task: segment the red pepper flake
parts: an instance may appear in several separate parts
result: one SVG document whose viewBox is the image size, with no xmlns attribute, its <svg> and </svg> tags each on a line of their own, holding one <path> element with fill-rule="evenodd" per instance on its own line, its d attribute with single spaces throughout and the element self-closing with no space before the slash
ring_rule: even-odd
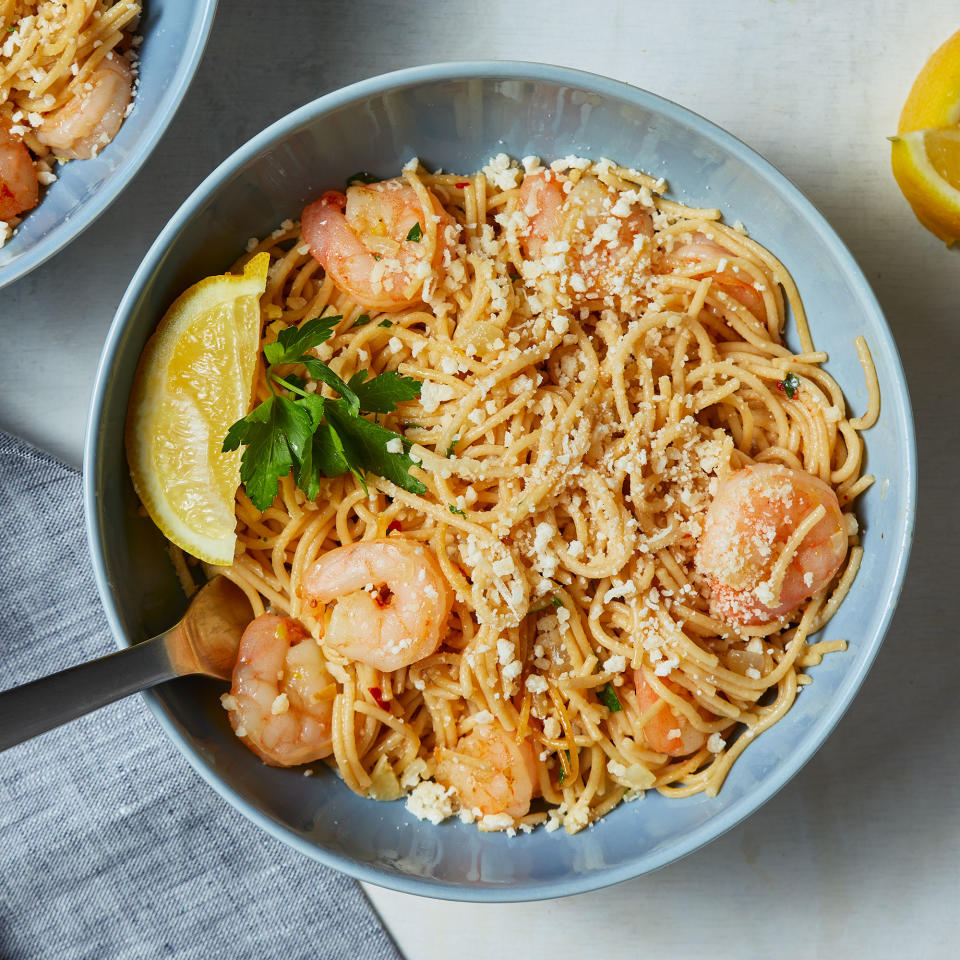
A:
<svg viewBox="0 0 960 960">
<path fill-rule="evenodd" d="M 385 711 L 389 711 L 389 707 L 388 702 L 383 698 L 382 690 L 377 686 L 367 688 L 379 707 Z"/>
<path fill-rule="evenodd" d="M 456 188 L 463 189 L 469 186 L 469 181 L 462 181 L 455 184 Z"/>
<path fill-rule="evenodd" d="M 402 532 L 402 525 L 400 521 L 395 519 L 389 523 L 386 529 L 386 534 L 388 535 L 394 531 Z"/>
</svg>

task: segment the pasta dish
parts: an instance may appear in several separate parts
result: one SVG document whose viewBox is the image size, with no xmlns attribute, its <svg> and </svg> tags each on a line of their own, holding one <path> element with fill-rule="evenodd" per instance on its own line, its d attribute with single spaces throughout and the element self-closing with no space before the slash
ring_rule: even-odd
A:
<svg viewBox="0 0 960 960">
<path fill-rule="evenodd" d="M 856 340 L 871 399 L 864 415 L 853 417 L 811 339 L 798 291 L 782 263 L 716 209 L 691 209 L 665 197 L 665 182 L 608 161 L 511 159 L 501 154 L 471 176 L 429 172 L 414 159 L 392 180 L 358 174 L 343 191 L 327 191 L 267 238 L 252 241 L 233 272 L 262 273 L 261 337 L 248 416 L 230 429 L 223 449 L 243 453 L 233 560 L 214 568 L 244 589 L 254 609 L 224 704 L 236 734 L 268 764 L 298 766 L 324 759 L 356 793 L 380 800 L 405 799 L 410 812 L 436 822 L 455 815 L 485 830 L 527 831 L 540 824 L 574 833 L 652 788 L 669 797 L 717 793 L 739 753 L 787 712 L 824 654 L 846 648 L 843 640 L 815 641 L 853 583 L 862 556 L 853 502 L 868 486 L 861 435 L 879 416 L 878 384 L 866 343 Z M 197 563 L 175 552 L 179 572 L 191 590 Z M 265 473 L 264 458 L 276 455 L 281 430 L 290 451 Z M 782 339 L 789 320 L 799 349 Z"/>
<path fill-rule="evenodd" d="M 39 188 L 56 180 L 50 162 L 93 157 L 114 137 L 130 109 L 137 75 L 136 48 L 140 40 L 132 35 L 141 12 L 141 0 L 5 0 L 0 3 L 0 246 L 8 238 L 22 215 L 38 204 Z"/>
</svg>

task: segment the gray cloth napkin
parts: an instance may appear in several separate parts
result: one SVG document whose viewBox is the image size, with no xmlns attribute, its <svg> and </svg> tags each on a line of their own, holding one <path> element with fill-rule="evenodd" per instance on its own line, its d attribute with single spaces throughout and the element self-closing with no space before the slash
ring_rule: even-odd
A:
<svg viewBox="0 0 960 960">
<path fill-rule="evenodd" d="M 164 735 L 139 696 L 134 696 L 0 754 L 0 955 L 7 960 L 43 958 L 113 960 L 163 957 L 236 960 L 323 958 L 400 959 L 356 882 L 303 857 L 252 825 L 204 784 Z M 0 548 L 0 651 L 4 689 L 115 649 L 95 588 L 84 534 L 79 473 L 0 430 L 0 513 L 4 532 Z"/>
</svg>

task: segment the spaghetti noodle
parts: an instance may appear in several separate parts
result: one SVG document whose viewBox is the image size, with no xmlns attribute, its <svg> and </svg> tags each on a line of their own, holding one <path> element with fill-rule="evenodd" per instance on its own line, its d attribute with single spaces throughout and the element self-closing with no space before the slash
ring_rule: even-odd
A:
<svg viewBox="0 0 960 960">
<path fill-rule="evenodd" d="M 716 793 L 744 747 L 787 713 L 810 667 L 845 641 L 810 642 L 848 592 L 862 558 L 851 503 L 873 480 L 862 473 L 862 432 L 876 420 L 880 401 L 868 348 L 857 338 L 870 395 L 869 412 L 854 420 L 813 344 L 797 289 L 781 262 L 740 229 L 725 225 L 718 210 L 688 208 L 663 196 L 664 182 L 611 163 L 568 158 L 544 169 L 533 157 L 520 166 L 501 155 L 473 176 L 429 173 L 414 161 L 384 187 L 416 197 L 420 270 L 370 244 L 373 276 L 357 276 L 357 261 L 318 263 L 313 228 L 288 221 L 264 241 L 252 241 L 239 265 L 264 250 L 272 258 L 267 289 L 261 300 L 265 342 L 315 316 L 341 315 L 332 337 L 315 351 L 345 381 L 359 370 L 399 372 L 422 382 L 421 396 L 382 420 L 410 440 L 425 494 L 412 493 L 380 477 L 325 479 L 318 499 L 310 502 L 287 476 L 273 505 L 260 514 L 241 490 L 237 493 L 238 557 L 223 573 L 243 588 L 258 615 L 270 610 L 299 620 L 321 645 L 330 677 L 332 759 L 344 782 L 357 793 L 385 800 L 409 794 L 408 807 L 435 822 L 455 813 L 485 829 L 526 830 L 541 822 L 573 833 L 649 788 L 671 797 Z M 428 547 L 453 595 L 438 648 L 388 672 L 346 656 L 332 642 L 330 597 L 317 606 L 304 582 L 320 559 L 351 543 L 402 541 Z M 806 595 L 795 611 L 769 616 L 787 586 L 788 569 L 831 511 L 804 499 L 788 529 L 766 540 L 768 580 L 756 587 L 750 609 L 769 615 L 723 619 L 714 605 L 722 587 L 697 553 L 714 501 L 730 478 L 748 467 L 779 482 L 798 472 L 835 493 L 843 547 L 822 584 L 801 568 Z M 363 306 L 363 281 L 373 290 L 411 304 L 393 309 Z M 801 349 L 794 353 L 781 339 L 790 311 Z M 418 591 L 416 578 L 399 573 L 389 589 Z M 261 374 L 253 400 L 266 400 L 272 390 Z"/>
</svg>

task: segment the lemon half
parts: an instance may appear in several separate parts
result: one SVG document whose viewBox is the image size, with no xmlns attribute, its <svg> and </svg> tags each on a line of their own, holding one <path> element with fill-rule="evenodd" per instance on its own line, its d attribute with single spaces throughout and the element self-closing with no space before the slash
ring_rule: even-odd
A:
<svg viewBox="0 0 960 960">
<path fill-rule="evenodd" d="M 960 31 L 956 31 L 928 60 L 914 82 L 899 119 L 898 136 L 892 138 L 891 164 L 896 181 L 920 222 L 950 247 L 960 239 Z"/>
<path fill-rule="evenodd" d="M 261 324 L 259 302 L 266 285 L 269 256 L 264 252 L 249 260 L 242 276 L 226 274 L 206 278 L 191 287 L 170 306 L 141 354 L 128 409 L 125 437 L 127 456 L 134 488 L 154 522 L 168 539 L 197 558 L 220 566 L 233 563 L 236 538 L 234 500 L 240 480 L 240 450 L 222 453 L 222 443 L 230 426 L 248 413 L 259 350 Z"/>
</svg>

